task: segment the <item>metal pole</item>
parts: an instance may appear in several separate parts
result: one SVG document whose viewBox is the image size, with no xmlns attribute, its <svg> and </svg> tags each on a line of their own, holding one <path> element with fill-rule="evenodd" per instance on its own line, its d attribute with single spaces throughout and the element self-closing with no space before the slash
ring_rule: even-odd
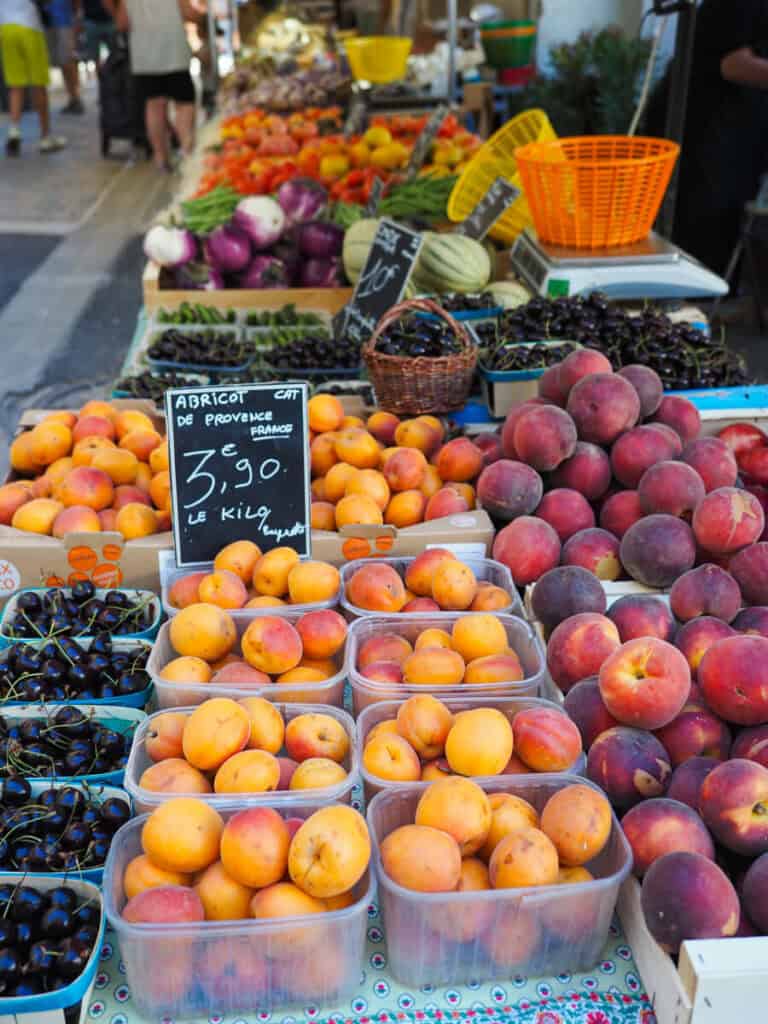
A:
<svg viewBox="0 0 768 1024">
<path fill-rule="evenodd" d="M 216 15 L 214 9 L 214 3 L 210 2 L 207 6 L 208 39 L 210 54 L 210 80 L 211 88 L 215 90 L 218 86 L 219 78 L 218 55 L 218 50 L 216 30 Z"/>
<path fill-rule="evenodd" d="M 675 51 L 671 67 L 665 134 L 667 138 L 680 144 L 683 143 L 696 22 L 696 3 L 688 0 L 687 6 L 679 10 L 676 35 Z M 670 238 L 673 232 L 678 188 L 680 161 L 678 161 L 666 195 L 658 221 L 658 229 L 663 236 Z"/>
<path fill-rule="evenodd" d="M 448 84 L 447 97 L 449 102 L 454 103 L 456 96 L 456 60 L 457 38 L 457 22 L 458 18 L 457 5 L 457 0 L 447 0 L 448 28 Z"/>
</svg>

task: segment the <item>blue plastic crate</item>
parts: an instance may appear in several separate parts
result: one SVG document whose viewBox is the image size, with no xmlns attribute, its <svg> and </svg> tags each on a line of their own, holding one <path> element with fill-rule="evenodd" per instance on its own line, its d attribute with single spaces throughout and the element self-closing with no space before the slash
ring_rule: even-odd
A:
<svg viewBox="0 0 768 1024">
<path fill-rule="evenodd" d="M 701 410 L 712 410 L 743 409 L 747 411 L 754 411 L 760 409 L 768 409 L 768 385 L 754 385 L 756 386 L 674 391 L 666 391 L 665 395 L 675 395 L 687 398 Z"/>
</svg>

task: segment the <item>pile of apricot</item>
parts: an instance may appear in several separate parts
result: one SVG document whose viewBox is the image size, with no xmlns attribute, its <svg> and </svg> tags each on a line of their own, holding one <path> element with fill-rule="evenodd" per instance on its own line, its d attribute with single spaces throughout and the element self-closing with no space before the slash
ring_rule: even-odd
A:
<svg viewBox="0 0 768 1024">
<path fill-rule="evenodd" d="M 152 419 L 139 409 L 119 409 L 103 401 L 90 401 L 78 412 L 58 411 L 50 413 L 32 429 L 19 433 L 10 446 L 10 466 L 19 479 L 0 487 L 0 525 L 9 525 L 19 530 L 61 538 L 72 532 L 119 531 L 128 541 L 171 529 L 171 505 L 168 442 L 156 429 Z"/>
<path fill-rule="evenodd" d="M 248 540 L 240 540 L 227 545 L 217 554 L 211 571 L 200 571 L 184 575 L 175 581 L 169 590 L 169 602 L 175 608 L 182 609 L 200 601 L 226 609 L 257 608 L 287 605 L 311 604 L 335 600 L 340 586 L 339 572 L 333 565 L 319 561 L 301 561 L 296 551 L 288 547 L 278 547 L 263 554 L 258 545 Z"/>
<path fill-rule="evenodd" d="M 271 702 L 257 696 L 237 701 L 227 698 L 214 698 L 203 702 L 192 712 L 165 712 L 153 718 L 145 743 L 146 754 L 154 763 L 143 772 L 138 785 L 149 791 L 167 794 L 251 794 L 282 790 L 300 790 L 333 787 L 348 777 L 344 764 L 351 744 L 343 724 L 329 714 L 310 712 L 297 715 L 286 724 L 280 710 Z"/>
<path fill-rule="evenodd" d="M 582 752 L 581 738 L 578 730 L 568 717 L 555 708 L 542 705 L 509 712 L 491 707 L 479 707 L 453 712 L 445 703 L 428 694 L 415 694 L 399 705 L 396 717 L 380 721 L 365 737 L 362 763 L 371 775 L 390 782 L 431 781 L 458 775 L 476 777 L 535 772 L 556 772 L 569 770 Z"/>
</svg>

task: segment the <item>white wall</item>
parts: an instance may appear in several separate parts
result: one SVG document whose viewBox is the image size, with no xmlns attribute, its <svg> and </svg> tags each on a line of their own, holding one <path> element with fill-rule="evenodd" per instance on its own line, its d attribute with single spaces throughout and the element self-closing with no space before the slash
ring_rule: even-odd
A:
<svg viewBox="0 0 768 1024">
<path fill-rule="evenodd" d="M 638 31 L 645 0 L 541 0 L 541 12 L 539 21 L 538 54 L 539 66 L 546 70 L 548 53 L 552 46 L 564 42 L 573 42 L 583 30 L 598 30 L 609 25 L 618 25 L 631 35 Z"/>
</svg>

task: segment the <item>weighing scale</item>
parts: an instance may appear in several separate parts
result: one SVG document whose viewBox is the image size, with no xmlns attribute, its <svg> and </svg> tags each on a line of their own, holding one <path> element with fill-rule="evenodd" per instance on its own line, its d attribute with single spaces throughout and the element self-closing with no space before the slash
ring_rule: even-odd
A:
<svg viewBox="0 0 768 1024">
<path fill-rule="evenodd" d="M 569 296 L 599 291 L 614 299 L 678 299 L 722 296 L 728 292 L 728 284 L 692 257 L 654 232 L 642 241 L 628 246 L 591 250 L 552 246 L 541 242 L 533 229 L 527 229 L 517 239 L 511 253 L 512 268 L 535 293 L 547 297 Z"/>
</svg>

